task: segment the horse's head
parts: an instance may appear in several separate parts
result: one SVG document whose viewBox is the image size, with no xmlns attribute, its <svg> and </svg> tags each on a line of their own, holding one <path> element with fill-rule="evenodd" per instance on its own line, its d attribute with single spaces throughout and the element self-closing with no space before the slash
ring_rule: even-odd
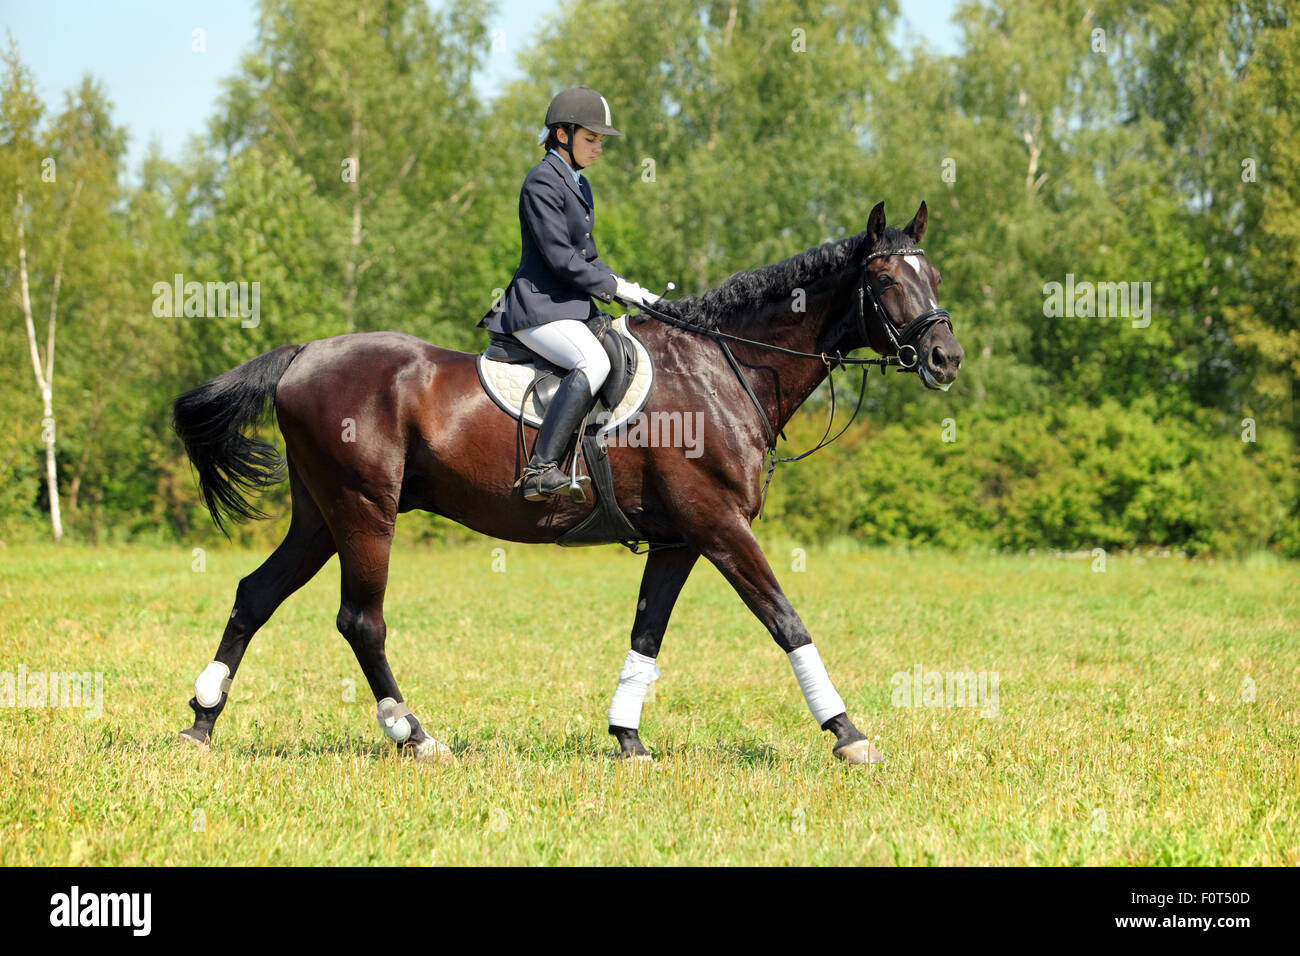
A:
<svg viewBox="0 0 1300 956">
<path fill-rule="evenodd" d="M 924 201 L 904 230 L 886 227 L 883 201 L 872 209 L 862 247 L 860 289 L 857 311 L 857 336 L 882 355 L 898 355 L 903 369 L 915 369 L 927 388 L 947 390 L 956 378 L 965 352 L 956 340 L 947 311 L 938 307 L 937 296 L 940 275 L 919 247 L 927 228 L 928 214 Z"/>
</svg>

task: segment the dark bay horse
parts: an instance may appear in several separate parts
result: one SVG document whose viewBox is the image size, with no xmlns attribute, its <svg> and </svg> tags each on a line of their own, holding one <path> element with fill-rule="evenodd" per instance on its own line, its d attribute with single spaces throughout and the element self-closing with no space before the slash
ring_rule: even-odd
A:
<svg viewBox="0 0 1300 956">
<path fill-rule="evenodd" d="M 383 606 L 396 517 L 416 507 L 444 516 L 488 536 L 525 543 L 553 542 L 594 507 L 562 498 L 528 503 L 516 486 L 516 423 L 487 397 L 476 375 L 475 355 L 442 349 L 408 335 L 387 332 L 354 334 L 276 348 L 182 395 L 174 403 L 174 425 L 198 473 L 201 491 L 215 522 L 263 517 L 242 494 L 290 478 L 293 516 L 285 539 L 266 561 L 241 581 L 215 657 L 196 682 L 195 719 L 181 739 L 207 745 L 249 641 L 285 599 L 309 580 L 337 551 L 343 580 L 337 626 L 351 647 L 379 705 L 379 722 L 389 737 L 422 760 L 454 760 L 449 749 L 431 737 L 405 703 L 386 658 Z M 850 720 L 800 619 L 786 599 L 750 527 L 760 508 L 770 428 L 778 433 L 828 373 L 829 363 L 819 358 L 869 346 L 882 355 L 905 353 L 926 387 L 945 388 L 956 378 L 963 356 L 945 312 L 937 306 L 938 273 L 916 246 L 927 231 L 925 203 L 903 230 L 886 227 L 883 202 L 872 210 L 865 231 L 753 271 L 741 272 L 702 296 L 657 304 L 658 317 L 629 316 L 629 324 L 654 360 L 655 380 L 645 411 L 703 415 L 704 441 L 693 457 L 676 448 L 610 445 L 617 502 L 644 541 L 680 543 L 648 552 L 632 629 L 630 658 L 644 663 L 619 675 L 635 699 L 632 718 L 609 722 L 624 757 L 649 758 L 637 728 L 642 698 L 679 591 L 701 554 L 714 564 L 789 657 L 814 719 L 836 738 L 832 753 L 850 763 L 877 762 L 881 756 Z M 283 464 L 273 447 L 242 435 L 273 402 L 287 450 Z M 732 334 L 733 369 L 711 331 Z"/>
</svg>

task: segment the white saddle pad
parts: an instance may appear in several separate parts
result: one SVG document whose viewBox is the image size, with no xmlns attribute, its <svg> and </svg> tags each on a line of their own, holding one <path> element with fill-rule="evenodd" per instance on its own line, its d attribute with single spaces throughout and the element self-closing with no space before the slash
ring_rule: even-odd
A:
<svg viewBox="0 0 1300 956">
<path fill-rule="evenodd" d="M 534 368 L 532 364 L 498 362 L 489 360 L 481 353 L 477 358 L 480 381 L 496 404 L 514 416 L 519 417 L 524 394 L 534 378 Z M 603 435 L 631 419 L 641 409 L 648 397 L 653 379 L 653 368 L 649 354 L 642 345 L 627 329 L 625 317 L 620 316 L 610 324 L 636 352 L 638 358 L 636 371 L 632 381 L 608 423 L 600 430 Z M 542 412 L 534 392 L 529 397 L 528 409 L 524 410 L 523 419 L 527 425 L 541 426 Z"/>
</svg>

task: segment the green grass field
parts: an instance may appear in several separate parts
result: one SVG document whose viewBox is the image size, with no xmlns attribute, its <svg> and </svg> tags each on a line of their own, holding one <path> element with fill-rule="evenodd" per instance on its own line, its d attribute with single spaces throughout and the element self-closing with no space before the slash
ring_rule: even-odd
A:
<svg viewBox="0 0 1300 956">
<path fill-rule="evenodd" d="M 792 571 L 791 545 L 769 544 L 766 550 L 859 727 L 879 741 L 885 764 L 847 768 L 830 757 L 831 737 L 815 728 L 784 656 L 714 569 L 701 562 L 681 596 L 659 660 L 663 675 L 644 711 L 641 736 L 658 757 L 652 766 L 617 763 L 604 719 L 627 643 L 643 560 L 614 547 L 569 551 L 488 541 L 431 550 L 398 543 L 388 597 L 388 654 L 405 696 L 427 727 L 459 753 L 456 767 L 418 765 L 397 755 L 374 722 L 375 704 L 334 622 L 339 594 L 336 559 L 284 606 L 251 644 L 208 753 L 175 745 L 195 677 L 213 655 L 239 579 L 266 556 L 260 551 L 210 549 L 198 574 L 189 548 L 12 546 L 0 550 L 0 672 L 102 671 L 103 716 L 72 708 L 0 707 L 0 865 L 415 864 L 802 864 L 1187 865 L 1300 864 L 1300 572 L 1270 559 L 1236 564 L 1110 556 L 1102 574 L 1086 559 L 810 548 L 804 572 Z M 894 707 L 891 675 L 922 670 L 998 672 L 997 716 L 969 707 Z M 504 548 L 505 572 L 493 572 L 493 548 Z"/>
</svg>

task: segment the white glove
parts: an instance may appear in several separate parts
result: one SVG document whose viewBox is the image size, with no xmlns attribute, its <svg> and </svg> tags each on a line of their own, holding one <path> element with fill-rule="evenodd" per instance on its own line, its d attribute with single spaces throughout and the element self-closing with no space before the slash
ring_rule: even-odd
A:
<svg viewBox="0 0 1300 956">
<path fill-rule="evenodd" d="M 630 282 L 615 273 L 616 285 L 615 296 L 626 304 L 643 306 L 652 304 L 658 301 L 661 297 L 647 290 L 635 283 Z"/>
</svg>

